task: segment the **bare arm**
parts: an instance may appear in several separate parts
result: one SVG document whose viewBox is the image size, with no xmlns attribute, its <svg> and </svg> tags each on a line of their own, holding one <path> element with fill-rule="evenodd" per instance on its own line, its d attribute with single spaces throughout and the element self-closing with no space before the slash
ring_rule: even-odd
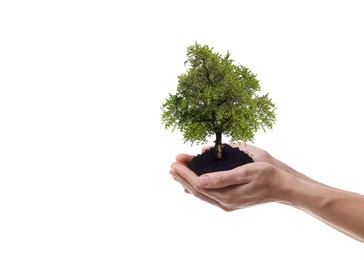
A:
<svg viewBox="0 0 364 260">
<path fill-rule="evenodd" d="M 297 178 L 287 181 L 291 187 L 288 190 L 286 198 L 286 203 L 293 206 L 301 209 L 321 220 L 329 225 L 346 234 L 364 243 L 364 196 L 359 194 L 346 191 L 320 184 L 307 181 Z"/>
</svg>

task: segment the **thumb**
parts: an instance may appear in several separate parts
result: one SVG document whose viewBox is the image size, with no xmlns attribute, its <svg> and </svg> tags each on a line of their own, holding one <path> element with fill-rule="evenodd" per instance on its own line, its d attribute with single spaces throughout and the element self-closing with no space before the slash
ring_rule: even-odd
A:
<svg viewBox="0 0 364 260">
<path fill-rule="evenodd" d="M 244 168 L 245 167 L 241 166 L 228 171 L 222 171 L 205 174 L 201 175 L 198 179 L 199 185 L 204 188 L 209 189 L 214 189 L 226 187 L 233 185 L 236 185 L 249 183 L 249 181 L 245 173 Z"/>
</svg>

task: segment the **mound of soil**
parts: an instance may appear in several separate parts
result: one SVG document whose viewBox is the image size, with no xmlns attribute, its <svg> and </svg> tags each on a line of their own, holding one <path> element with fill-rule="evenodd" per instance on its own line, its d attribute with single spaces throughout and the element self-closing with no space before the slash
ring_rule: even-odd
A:
<svg viewBox="0 0 364 260">
<path fill-rule="evenodd" d="M 230 170 L 237 167 L 245 164 L 254 162 L 252 158 L 247 154 L 238 148 L 234 148 L 227 144 L 223 144 L 222 156 L 221 160 L 216 158 L 215 148 L 213 147 L 203 153 L 198 155 L 191 160 L 186 166 L 199 176 L 205 173 L 220 171 Z"/>
</svg>

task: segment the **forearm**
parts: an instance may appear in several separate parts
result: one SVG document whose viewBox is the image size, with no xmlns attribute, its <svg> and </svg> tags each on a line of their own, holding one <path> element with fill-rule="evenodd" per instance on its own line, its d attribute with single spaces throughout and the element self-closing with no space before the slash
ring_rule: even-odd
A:
<svg viewBox="0 0 364 260">
<path fill-rule="evenodd" d="M 290 178 L 289 184 L 286 190 L 286 203 L 303 210 L 307 212 L 326 223 L 340 231 L 364 243 L 364 196 L 354 193 L 349 192 L 301 179 L 302 178 Z"/>
</svg>

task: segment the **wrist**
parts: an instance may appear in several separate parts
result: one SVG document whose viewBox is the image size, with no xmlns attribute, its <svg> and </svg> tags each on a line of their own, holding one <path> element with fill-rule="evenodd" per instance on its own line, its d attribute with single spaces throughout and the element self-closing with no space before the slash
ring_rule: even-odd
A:
<svg viewBox="0 0 364 260">
<path fill-rule="evenodd" d="M 320 185 L 301 178 L 297 176 L 290 175 L 287 179 L 285 186 L 285 198 L 284 203 L 299 208 L 310 211 L 316 211 L 316 210 L 324 207 L 327 202 L 327 197 L 325 197 L 325 190 L 322 190 L 326 188 Z"/>
<path fill-rule="evenodd" d="M 271 188 L 269 192 L 271 196 L 272 201 L 274 201 L 285 204 L 291 204 L 295 203 L 295 196 L 296 198 L 295 189 L 295 182 L 296 177 L 285 171 L 271 164 L 271 166 L 274 170 L 271 172 L 269 184 Z"/>
</svg>

